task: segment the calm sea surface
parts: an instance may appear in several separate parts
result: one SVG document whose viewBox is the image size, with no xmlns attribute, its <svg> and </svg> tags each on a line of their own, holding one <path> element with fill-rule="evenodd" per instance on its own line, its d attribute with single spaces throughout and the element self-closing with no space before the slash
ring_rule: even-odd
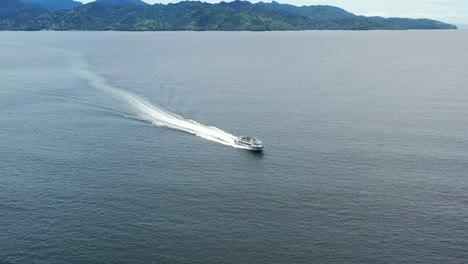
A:
<svg viewBox="0 0 468 264">
<path fill-rule="evenodd" d="M 0 32 L 0 263 L 430 263 L 459 264 L 468 262 L 468 30 L 452 31 L 288 32 L 170 32 L 148 33 L 98 32 Z M 232 135 L 256 135 L 268 145 L 263 155 L 232 147 Z"/>
</svg>

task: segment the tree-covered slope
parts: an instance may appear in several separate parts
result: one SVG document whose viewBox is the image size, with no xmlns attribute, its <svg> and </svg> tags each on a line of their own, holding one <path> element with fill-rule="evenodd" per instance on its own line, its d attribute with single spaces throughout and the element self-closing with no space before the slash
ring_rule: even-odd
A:
<svg viewBox="0 0 468 264">
<path fill-rule="evenodd" d="M 0 0 L 0 20 L 10 19 L 14 19 L 20 21 L 32 19 L 42 14 L 47 13 L 47 11 L 37 5 L 28 4 L 21 2 L 17 0 Z"/>
<path fill-rule="evenodd" d="M 72 9 L 81 6 L 82 4 L 81 2 L 70 0 L 21 0 L 22 2 L 32 4 L 37 4 L 43 8 L 52 11 L 68 9 Z"/>
<path fill-rule="evenodd" d="M 0 30 L 15 30 L 21 27 L 21 24 L 29 21 L 43 14 L 47 13 L 47 10 L 44 9 L 37 5 L 28 4 L 21 2 L 18 0 L 0 0 Z"/>
<path fill-rule="evenodd" d="M 96 0 L 96 2 L 101 4 L 108 5 L 148 5 L 148 4 L 140 0 Z"/>
<path fill-rule="evenodd" d="M 248 12 L 238 12 L 232 9 L 217 5 L 195 2 L 180 2 L 182 3 L 164 5 L 158 4 L 151 6 L 141 6 L 129 5 L 109 6 L 96 3 L 92 3 L 73 10 L 49 13 L 24 24 L 22 29 L 27 30 L 38 30 L 42 29 L 61 30 L 128 30 L 132 31 L 143 30 L 277 30 L 295 29 L 288 24 L 271 18 Z"/>
<path fill-rule="evenodd" d="M 26 21 L 22 19 L 20 23 L 16 23 L 11 30 L 123 30 L 134 31 L 157 30 L 325 30 L 361 30 L 384 29 L 449 29 L 457 27 L 444 23 L 426 19 L 414 19 L 369 17 L 357 16 L 342 9 L 330 6 L 298 6 L 280 4 L 276 2 L 254 4 L 244 1 L 222 2 L 218 4 L 212 4 L 195 1 L 184 1 L 179 3 L 166 5 L 160 4 L 149 5 L 140 3 L 140 0 L 100 0 L 69 10 L 44 13 Z M 6 1 L 19 1 L 17 0 L 2 0 Z"/>
</svg>

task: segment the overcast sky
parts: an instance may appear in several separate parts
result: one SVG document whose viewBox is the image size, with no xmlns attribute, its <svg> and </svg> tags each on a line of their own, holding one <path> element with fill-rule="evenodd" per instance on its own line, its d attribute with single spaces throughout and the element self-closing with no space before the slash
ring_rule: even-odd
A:
<svg viewBox="0 0 468 264">
<path fill-rule="evenodd" d="M 372 16 L 397 17 L 424 18 L 429 18 L 451 23 L 468 24 L 468 0 L 276 0 L 277 2 L 298 5 L 331 5 L 343 8 L 350 12 L 360 15 Z M 180 2 L 179 0 L 143 0 L 148 3 L 161 3 Z M 211 0 L 205 0 L 204 2 L 216 3 L 221 1 Z M 81 2 L 86 3 L 93 1 L 91 0 L 80 0 Z M 262 0 L 269 3 L 272 0 Z M 259 1 L 250 1 L 254 3 Z M 224 0 L 228 2 L 231 0 Z"/>
</svg>

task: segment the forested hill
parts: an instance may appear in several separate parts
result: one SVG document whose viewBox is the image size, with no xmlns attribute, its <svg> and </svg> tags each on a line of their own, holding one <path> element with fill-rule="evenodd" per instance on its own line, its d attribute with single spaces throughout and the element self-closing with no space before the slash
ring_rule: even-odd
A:
<svg viewBox="0 0 468 264">
<path fill-rule="evenodd" d="M 42 8 L 51 11 L 61 10 L 68 9 L 72 9 L 84 5 L 80 2 L 71 0 L 19 0 L 25 3 L 33 4 L 37 4 L 38 5 Z"/>
<path fill-rule="evenodd" d="M 456 26 L 428 19 L 386 18 L 357 16 L 342 9 L 331 6 L 305 6 L 299 7 L 275 2 L 254 4 L 244 1 L 223 2 L 216 4 L 212 4 L 195 1 L 185 1 L 175 4 L 159 4 L 149 5 L 137 0 L 100 0 L 68 10 L 48 11 L 38 5 L 24 3 L 19 0 L 0 0 L 0 30 L 115 30 L 138 31 L 179 30 L 250 30 L 254 31 L 273 30 L 373 30 L 434 29 L 456 29 Z"/>
</svg>

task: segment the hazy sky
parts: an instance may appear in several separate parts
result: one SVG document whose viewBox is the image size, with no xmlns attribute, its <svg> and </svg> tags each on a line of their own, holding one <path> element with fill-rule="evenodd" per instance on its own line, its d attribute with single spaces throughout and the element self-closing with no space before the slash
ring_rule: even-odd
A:
<svg viewBox="0 0 468 264">
<path fill-rule="evenodd" d="M 455 23 L 468 24 L 468 0 L 276 0 L 277 2 L 298 5 L 331 5 L 343 8 L 350 12 L 360 15 L 375 15 L 387 17 L 400 17 L 423 18 L 429 18 L 451 23 Z M 180 2 L 179 0 L 143 0 L 148 3 L 161 3 Z M 221 1 L 211 0 L 203 1 L 213 3 Z M 90 2 L 93 0 L 79 0 L 84 3 Z M 272 0 L 262 0 L 269 3 Z M 259 1 L 250 1 L 254 3 Z M 228 2 L 231 0 L 224 0 Z"/>
</svg>

